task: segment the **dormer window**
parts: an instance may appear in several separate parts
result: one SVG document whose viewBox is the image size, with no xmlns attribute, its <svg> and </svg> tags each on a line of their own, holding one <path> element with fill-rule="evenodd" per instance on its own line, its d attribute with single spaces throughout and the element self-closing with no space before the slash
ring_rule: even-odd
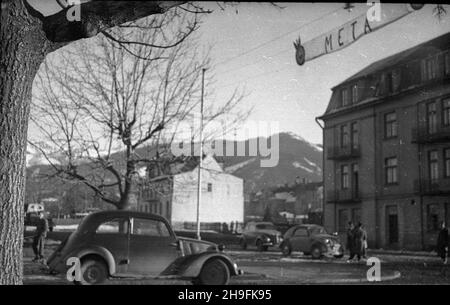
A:
<svg viewBox="0 0 450 305">
<path fill-rule="evenodd" d="M 437 61 L 435 56 L 424 59 L 422 62 L 422 81 L 429 81 L 435 79 L 437 76 Z"/>
<path fill-rule="evenodd" d="M 444 69 L 445 75 L 450 75 L 450 51 L 447 51 L 444 55 Z"/>
<path fill-rule="evenodd" d="M 358 102 L 358 88 L 357 84 L 356 84 L 352 86 L 352 103 L 354 104 Z"/>
<path fill-rule="evenodd" d="M 349 89 L 345 88 L 341 90 L 341 106 L 344 107 L 349 105 L 349 97 L 348 90 Z"/>
</svg>

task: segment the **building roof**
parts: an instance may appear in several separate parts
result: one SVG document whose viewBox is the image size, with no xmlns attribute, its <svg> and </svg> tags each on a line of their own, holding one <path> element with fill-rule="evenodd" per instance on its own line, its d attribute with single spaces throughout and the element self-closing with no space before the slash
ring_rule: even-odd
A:
<svg viewBox="0 0 450 305">
<path fill-rule="evenodd" d="M 364 68 L 355 74 L 351 76 L 333 88 L 333 89 L 342 85 L 370 75 L 404 63 L 427 55 L 429 53 L 437 49 L 440 50 L 450 45 L 450 31 L 449 33 L 442 35 L 413 47 L 397 53 L 377 61 Z"/>
<path fill-rule="evenodd" d="M 357 73 L 351 76 L 336 86 L 332 88 L 333 92 L 329 103 L 325 112 L 319 119 L 324 119 L 328 116 L 343 111 L 352 110 L 355 106 L 362 107 L 369 106 L 380 100 L 380 98 L 387 95 L 386 90 L 386 78 L 382 77 L 383 72 L 392 71 L 397 68 L 402 69 L 407 66 L 407 72 L 412 75 L 405 78 L 414 79 L 415 83 L 401 84 L 401 88 L 397 90 L 395 94 L 405 90 L 421 86 L 420 60 L 428 56 L 436 54 L 449 49 L 450 45 L 450 32 L 430 40 L 408 49 L 374 62 Z M 360 90 L 358 92 L 359 100 L 355 103 L 345 107 L 340 107 L 340 88 L 357 83 Z"/>
</svg>

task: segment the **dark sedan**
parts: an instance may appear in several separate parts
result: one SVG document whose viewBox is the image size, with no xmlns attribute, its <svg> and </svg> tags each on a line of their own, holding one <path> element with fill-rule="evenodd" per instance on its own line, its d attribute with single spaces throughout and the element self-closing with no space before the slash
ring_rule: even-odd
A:
<svg viewBox="0 0 450 305">
<path fill-rule="evenodd" d="M 328 234 L 323 227 L 316 225 L 298 225 L 293 227 L 292 227 L 285 233 L 283 241 L 280 246 L 283 253 L 286 257 L 295 251 L 302 252 L 307 255 L 311 254 L 313 258 L 317 259 L 323 256 L 333 256 L 340 259 L 344 254 L 344 249 L 341 242 L 337 236 Z"/>
<path fill-rule="evenodd" d="M 248 222 L 244 228 L 241 238 L 240 243 L 242 248 L 245 249 L 249 246 L 255 245 L 259 251 L 266 251 L 269 247 L 273 246 L 277 246 L 282 240 L 282 235 L 271 222 Z"/>
<path fill-rule="evenodd" d="M 228 283 L 230 277 L 240 273 L 232 259 L 221 251 L 221 247 L 209 242 L 177 237 L 166 219 L 158 215 L 129 211 L 105 211 L 93 213 L 85 217 L 76 231 L 69 236 L 52 255 L 48 260 L 48 266 L 52 272 L 67 272 L 69 267 L 65 265 L 69 258 L 78 258 L 81 263 L 81 281 L 76 283 L 89 284 L 100 284 L 110 277 L 132 277 L 175 278 L 191 281 L 195 284 L 212 284 L 223 285 Z"/>
</svg>

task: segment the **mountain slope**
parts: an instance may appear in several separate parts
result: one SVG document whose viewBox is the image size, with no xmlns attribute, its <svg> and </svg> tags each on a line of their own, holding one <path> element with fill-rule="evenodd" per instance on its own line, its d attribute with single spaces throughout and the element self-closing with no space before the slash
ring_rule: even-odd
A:
<svg viewBox="0 0 450 305">
<path fill-rule="evenodd" d="M 244 179 L 246 192 L 258 191 L 265 187 L 270 187 L 274 186 L 294 183 L 296 178 L 304 179 L 317 182 L 322 180 L 322 150 L 320 146 L 312 144 L 297 135 L 290 133 L 279 133 L 279 157 L 278 164 L 273 167 L 261 167 L 261 159 L 266 159 L 259 156 L 254 156 L 222 157 L 224 165 L 225 171 L 239 177 Z M 266 141 L 266 138 L 259 138 L 259 140 Z M 245 144 L 248 146 L 248 139 Z"/>
</svg>

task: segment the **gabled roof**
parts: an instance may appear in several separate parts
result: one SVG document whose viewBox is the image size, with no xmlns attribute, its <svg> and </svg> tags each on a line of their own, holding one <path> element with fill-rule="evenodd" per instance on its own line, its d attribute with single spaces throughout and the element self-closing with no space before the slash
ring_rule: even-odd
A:
<svg viewBox="0 0 450 305">
<path fill-rule="evenodd" d="M 332 89 L 334 89 L 342 85 L 367 76 L 401 64 L 418 58 L 423 57 L 433 51 L 440 50 L 444 49 L 449 47 L 450 43 L 450 32 L 445 34 L 408 49 L 405 50 L 375 62 L 348 78 Z"/>
</svg>

